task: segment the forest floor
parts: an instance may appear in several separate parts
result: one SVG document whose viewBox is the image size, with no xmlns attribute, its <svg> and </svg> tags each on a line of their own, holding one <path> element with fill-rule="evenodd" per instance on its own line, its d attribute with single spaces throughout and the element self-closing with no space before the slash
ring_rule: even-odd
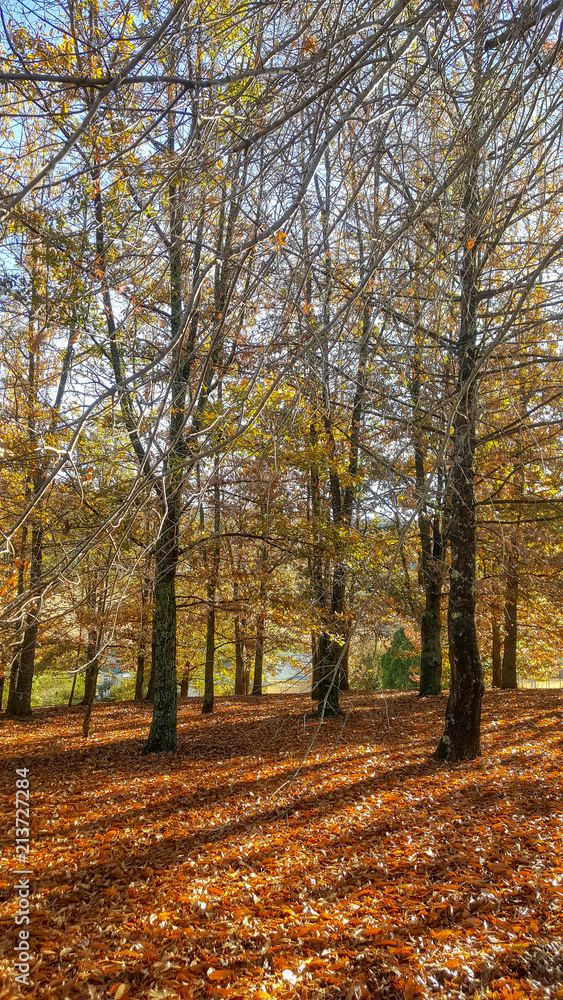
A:
<svg viewBox="0 0 563 1000">
<path fill-rule="evenodd" d="M 213 716 L 200 716 L 201 702 L 191 700 L 179 710 L 179 749 L 175 755 L 140 756 L 150 721 L 150 706 L 127 703 L 95 705 L 88 742 L 81 738 L 82 709 L 39 709 L 30 723 L 0 722 L 2 829 L 6 859 L 0 885 L 6 903 L 0 922 L 0 998 L 20 996 L 13 968 L 17 905 L 14 845 L 16 768 L 28 767 L 32 790 L 30 934 L 30 986 L 21 986 L 21 995 L 60 1000 L 79 998 L 208 998 L 338 1000 L 480 997 L 500 998 L 563 997 L 563 694 L 557 690 L 486 693 L 483 716 L 483 758 L 451 768 L 428 759 L 441 736 L 445 701 L 406 695 L 344 695 L 345 718 L 316 724 L 307 697 L 218 698 Z"/>
</svg>

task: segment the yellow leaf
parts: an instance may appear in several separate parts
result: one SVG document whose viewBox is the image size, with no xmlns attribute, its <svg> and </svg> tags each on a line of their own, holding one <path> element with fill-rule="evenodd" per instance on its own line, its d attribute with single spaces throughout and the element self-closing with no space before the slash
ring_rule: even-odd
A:
<svg viewBox="0 0 563 1000">
<path fill-rule="evenodd" d="M 284 232 L 279 230 L 276 234 L 276 239 L 278 246 L 280 246 L 286 243 L 288 238 L 288 235 Z"/>
</svg>

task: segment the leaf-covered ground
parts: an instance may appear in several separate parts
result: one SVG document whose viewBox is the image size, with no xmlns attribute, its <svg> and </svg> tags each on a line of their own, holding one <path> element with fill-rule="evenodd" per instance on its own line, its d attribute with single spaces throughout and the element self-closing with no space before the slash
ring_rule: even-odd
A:
<svg viewBox="0 0 563 1000">
<path fill-rule="evenodd" d="M 445 701 L 414 696 L 347 695 L 347 718 L 315 725 L 307 698 L 217 699 L 215 715 L 202 717 L 198 701 L 180 707 L 178 754 L 144 758 L 140 753 L 150 720 L 149 707 L 125 704 L 95 706 L 89 742 L 81 738 L 81 709 L 38 710 L 30 723 L 1 722 L 4 865 L 1 889 L 5 904 L 1 921 L 0 997 L 20 995 L 13 979 L 15 893 L 14 822 L 15 767 L 29 767 L 33 791 L 31 936 L 33 959 L 30 985 L 21 995 L 62 998 L 294 998 L 305 1000 L 487 996 L 493 998 L 563 997 L 563 861 L 562 826 L 563 698 L 559 691 L 487 693 L 484 708 L 483 759 L 451 769 L 428 759 L 441 733 Z"/>
</svg>

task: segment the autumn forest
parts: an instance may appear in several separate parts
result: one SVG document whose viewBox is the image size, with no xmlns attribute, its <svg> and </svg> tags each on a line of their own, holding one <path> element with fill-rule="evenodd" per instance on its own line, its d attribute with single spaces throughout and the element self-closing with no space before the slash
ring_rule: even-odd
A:
<svg viewBox="0 0 563 1000">
<path fill-rule="evenodd" d="M 0 8 L 0 533 L 0 708 L 8 803 L 17 766 L 37 792 L 35 837 L 41 840 L 33 945 L 37 997 L 299 997 L 306 1000 L 480 996 L 502 998 L 563 996 L 561 937 L 561 694 L 537 689 L 563 680 L 563 2 L 316 0 L 166 0 L 10 0 Z M 12 949 L 13 916 L 0 925 Z M 188 879 L 181 892 L 171 869 Z M 81 913 L 87 895 L 96 913 Z"/>
</svg>

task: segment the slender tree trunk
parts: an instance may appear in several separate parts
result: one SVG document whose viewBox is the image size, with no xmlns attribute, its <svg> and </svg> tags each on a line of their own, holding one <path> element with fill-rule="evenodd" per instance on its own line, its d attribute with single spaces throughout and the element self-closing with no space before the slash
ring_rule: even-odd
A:
<svg viewBox="0 0 563 1000">
<path fill-rule="evenodd" d="M 208 714 L 213 712 L 214 704 L 214 666 L 215 644 L 215 621 L 216 617 L 215 608 L 215 589 L 212 583 L 209 583 L 207 589 L 207 598 L 208 604 L 206 634 L 206 648 L 204 682 L 204 695 L 202 709 L 202 714 Z"/>
<path fill-rule="evenodd" d="M 137 656 L 137 663 L 135 681 L 135 689 L 134 700 L 143 700 L 143 692 L 145 668 L 146 650 L 146 646 L 143 644 L 138 647 Z"/>
<path fill-rule="evenodd" d="M 202 709 L 203 714 L 212 713 L 214 705 L 214 667 L 216 616 L 216 594 L 218 581 L 220 560 L 220 542 L 219 535 L 221 524 L 219 469 L 219 463 L 216 461 L 214 472 L 214 538 L 209 580 L 207 590 L 208 611 L 207 616 L 206 653 L 205 667 L 204 694 Z"/>
<path fill-rule="evenodd" d="M 502 670 L 501 643 L 501 636 L 499 624 L 493 620 L 492 627 L 492 687 L 501 688 Z"/>
<path fill-rule="evenodd" d="M 502 689 L 517 689 L 517 665 L 516 661 L 518 625 L 517 621 L 519 578 L 517 553 L 513 552 L 509 555 L 506 583 L 506 593 L 504 609 L 504 629 L 505 633 L 500 685 Z"/>
<path fill-rule="evenodd" d="M 94 701 L 97 687 L 98 667 L 97 655 L 98 645 L 98 631 L 94 628 L 89 631 L 87 651 L 87 662 L 85 674 L 84 697 L 83 695 L 82 705 L 87 706 Z"/>
<path fill-rule="evenodd" d="M 85 704 L 86 706 L 83 721 L 83 738 L 88 739 L 92 712 L 96 693 L 100 659 L 99 654 L 101 633 L 96 633 L 94 629 L 92 634 L 95 635 L 94 655 L 87 669 L 86 678 L 88 682 L 88 699 Z"/>
<path fill-rule="evenodd" d="M 72 707 L 73 700 L 76 683 L 77 675 L 76 670 L 73 675 L 72 685 L 71 686 L 71 690 L 68 701 L 68 707 Z"/>
<path fill-rule="evenodd" d="M 244 663 L 243 644 L 244 642 L 242 624 L 237 614 L 234 621 L 235 639 L 235 695 L 240 695 L 244 694 Z"/>
<path fill-rule="evenodd" d="M 36 521 L 32 528 L 30 579 L 29 601 L 30 607 L 26 615 L 25 627 L 19 659 L 19 666 L 13 708 L 9 714 L 15 717 L 27 717 L 31 715 L 31 696 L 39 620 L 42 600 L 41 595 L 41 580 L 43 553 L 43 544 L 44 532 L 40 521 Z"/>
<path fill-rule="evenodd" d="M 256 639 L 254 672 L 252 694 L 258 696 L 262 695 L 263 681 L 263 661 L 265 637 L 267 585 L 266 581 L 268 547 L 265 542 L 260 548 L 259 569 L 260 578 L 259 597 L 259 611 L 257 619 Z M 264 530 L 266 530 L 266 520 L 265 515 L 263 511 L 263 520 Z"/>
<path fill-rule="evenodd" d="M 78 673 L 79 661 L 81 653 L 81 639 L 80 639 L 77 651 L 74 668 L 73 679 L 72 681 L 71 690 L 68 701 L 68 707 L 72 707 L 77 677 Z"/>
<path fill-rule="evenodd" d="M 252 694 L 256 696 L 262 695 L 263 691 L 263 662 L 265 635 L 265 612 L 262 610 L 259 615 L 257 623 L 256 643 Z"/>
<path fill-rule="evenodd" d="M 454 762 L 477 757 L 481 752 L 481 708 L 484 689 L 483 673 L 478 649 L 475 616 L 476 552 L 476 514 L 474 490 L 474 470 L 477 384 L 475 371 L 477 332 L 477 242 L 479 234 L 479 201 L 478 154 L 474 153 L 469 169 L 464 199 L 465 224 L 464 231 L 464 249 L 461 276 L 460 330 L 457 348 L 458 366 L 458 399 L 453 424 L 453 452 L 450 539 L 451 551 L 450 591 L 448 611 L 448 636 L 451 677 L 444 732 L 435 754 L 436 759 Z M 476 19 L 472 115 L 469 128 L 468 148 L 476 148 L 481 125 L 479 107 L 481 103 L 481 65 L 483 41 L 483 9 L 478 5 Z"/>
<path fill-rule="evenodd" d="M 7 715 L 11 714 L 17 702 L 17 685 L 19 670 L 20 656 L 25 626 L 25 611 L 21 616 L 19 626 L 15 634 L 12 646 L 12 656 L 10 666 L 10 673 L 8 695 L 6 710 Z M 22 599 L 25 589 L 25 560 L 28 535 L 28 527 L 26 523 L 22 527 L 19 554 L 20 563 L 18 569 L 17 596 Z"/>
<path fill-rule="evenodd" d="M 17 694 L 17 685 L 18 681 L 20 657 L 21 647 L 21 643 L 13 649 L 13 654 L 10 669 L 8 696 L 6 708 L 6 714 L 9 715 L 15 714 L 14 709 L 18 701 Z"/>
<path fill-rule="evenodd" d="M 244 648 L 243 625 L 239 613 L 239 588 L 238 581 L 235 574 L 235 568 L 233 564 L 233 602 L 235 606 L 234 624 L 235 668 L 235 676 L 234 691 L 235 695 L 243 695 L 244 671 Z"/>
<path fill-rule="evenodd" d="M 187 660 L 185 668 L 183 676 L 182 674 L 180 693 L 180 697 L 182 700 L 186 700 L 188 696 L 189 692 L 190 674 L 190 664 Z"/>
</svg>

